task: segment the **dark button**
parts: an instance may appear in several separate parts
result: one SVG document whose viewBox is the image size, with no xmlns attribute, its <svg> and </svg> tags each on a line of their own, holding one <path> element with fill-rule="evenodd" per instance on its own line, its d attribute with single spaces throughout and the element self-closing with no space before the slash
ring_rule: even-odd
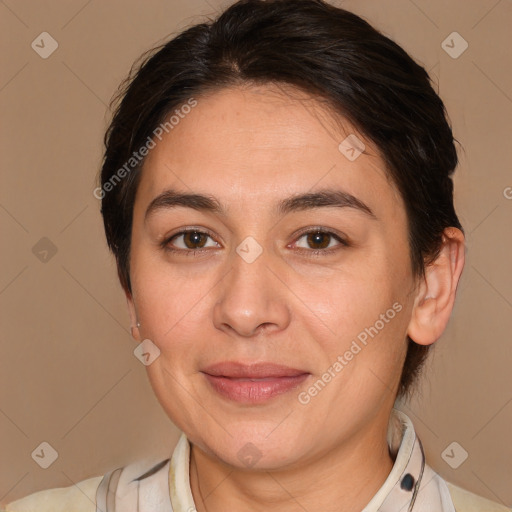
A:
<svg viewBox="0 0 512 512">
<path fill-rule="evenodd" d="M 402 489 L 406 491 L 410 491 L 413 489 L 415 482 L 414 478 L 411 474 L 407 473 L 402 479 L 400 484 L 401 488 Z"/>
</svg>

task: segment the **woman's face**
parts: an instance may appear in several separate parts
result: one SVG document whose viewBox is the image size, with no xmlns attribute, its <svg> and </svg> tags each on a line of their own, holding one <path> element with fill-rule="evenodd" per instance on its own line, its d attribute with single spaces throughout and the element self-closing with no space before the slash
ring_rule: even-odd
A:
<svg viewBox="0 0 512 512">
<path fill-rule="evenodd" d="M 295 91 L 293 99 L 272 86 L 224 89 L 196 99 L 197 103 L 150 151 L 143 169 L 134 207 L 130 265 L 133 296 L 128 298 L 131 312 L 141 325 L 134 335 L 140 340 L 149 339 L 161 353 L 147 368 L 151 385 L 169 417 L 203 451 L 237 467 L 275 468 L 296 466 L 339 447 L 381 435 L 393 403 L 406 350 L 406 336 L 414 300 L 415 281 L 411 272 L 405 207 L 395 188 L 386 177 L 384 163 L 373 146 L 346 123 L 343 132 L 319 103 Z M 203 194 L 219 207 L 218 212 L 197 198 L 194 203 L 176 199 L 176 194 Z M 279 365 L 289 368 L 251 367 L 255 362 Z M 360 141 L 365 142 L 365 152 L 359 155 Z M 193 227 L 198 233 L 182 234 Z M 303 199 L 301 195 L 322 194 Z"/>
</svg>

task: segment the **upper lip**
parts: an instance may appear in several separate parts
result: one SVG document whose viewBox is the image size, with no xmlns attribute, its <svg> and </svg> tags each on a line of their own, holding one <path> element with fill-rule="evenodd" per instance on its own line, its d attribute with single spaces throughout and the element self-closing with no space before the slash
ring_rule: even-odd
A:
<svg viewBox="0 0 512 512">
<path fill-rule="evenodd" d="M 212 376 L 221 376 L 231 378 L 268 378 L 291 377 L 310 373 L 302 370 L 268 362 L 263 362 L 247 364 L 226 361 L 210 365 L 201 371 Z"/>
</svg>

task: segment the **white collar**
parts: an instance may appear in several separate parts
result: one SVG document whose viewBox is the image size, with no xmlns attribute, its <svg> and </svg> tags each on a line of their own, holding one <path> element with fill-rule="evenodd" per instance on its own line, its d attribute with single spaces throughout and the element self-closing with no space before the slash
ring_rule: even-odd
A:
<svg viewBox="0 0 512 512">
<path fill-rule="evenodd" d="M 390 418 L 388 433 L 388 443 L 392 455 L 396 457 L 392 470 L 383 484 L 362 512 L 429 512 L 433 510 L 440 512 L 456 512 L 447 487 L 443 479 L 426 464 L 420 440 L 416 436 L 413 424 L 408 416 L 397 409 L 393 409 Z M 191 490 L 189 477 L 190 457 L 190 443 L 183 432 L 174 450 L 169 467 L 169 484 L 170 498 L 173 512 L 190 512 L 196 510 Z"/>
</svg>

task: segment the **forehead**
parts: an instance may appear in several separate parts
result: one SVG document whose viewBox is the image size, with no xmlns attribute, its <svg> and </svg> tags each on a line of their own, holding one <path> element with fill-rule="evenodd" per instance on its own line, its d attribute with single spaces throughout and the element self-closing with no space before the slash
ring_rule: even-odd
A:
<svg viewBox="0 0 512 512">
<path fill-rule="evenodd" d="M 137 196 L 144 198 L 146 203 L 167 188 L 215 195 L 229 205 L 238 202 L 238 207 L 247 206 L 252 201 L 263 204 L 293 193 L 301 193 L 319 188 L 340 188 L 375 205 L 377 211 L 381 208 L 396 208 L 401 202 L 398 192 L 390 181 L 378 149 L 355 129 L 347 120 L 335 113 L 322 101 L 290 86 L 260 85 L 229 87 L 195 97 L 196 107 L 180 110 L 180 106 L 175 108 L 172 128 L 163 134 L 146 158 Z"/>
</svg>

